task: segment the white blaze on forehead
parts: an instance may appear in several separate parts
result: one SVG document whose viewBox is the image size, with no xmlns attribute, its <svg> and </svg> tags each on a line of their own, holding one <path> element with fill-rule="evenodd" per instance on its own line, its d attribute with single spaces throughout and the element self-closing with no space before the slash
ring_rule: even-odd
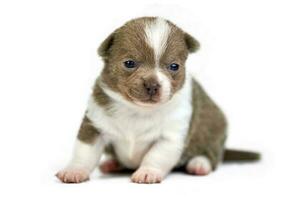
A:
<svg viewBox="0 0 300 200">
<path fill-rule="evenodd" d="M 145 30 L 146 37 L 146 41 L 150 47 L 152 47 L 154 51 L 156 63 L 157 66 L 158 64 L 158 62 L 166 47 L 168 38 L 171 30 L 171 28 L 167 21 L 161 18 L 156 18 L 155 20 L 150 22 L 146 23 Z"/>
<path fill-rule="evenodd" d="M 169 98 L 171 94 L 171 84 L 169 79 L 164 73 L 160 71 L 159 66 L 159 60 L 166 48 L 168 39 L 170 34 L 171 28 L 167 21 L 161 18 L 156 18 L 156 19 L 147 23 L 145 27 L 146 41 L 150 47 L 152 47 L 155 56 L 156 72 L 157 79 L 161 86 L 161 102 L 165 102 L 170 99 Z"/>
</svg>

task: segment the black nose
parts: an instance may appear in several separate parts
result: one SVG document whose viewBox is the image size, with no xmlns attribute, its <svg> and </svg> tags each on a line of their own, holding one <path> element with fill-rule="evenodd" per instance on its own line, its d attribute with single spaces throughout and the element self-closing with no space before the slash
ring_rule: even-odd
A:
<svg viewBox="0 0 300 200">
<path fill-rule="evenodd" d="M 152 96 L 158 93 L 158 89 L 159 91 L 160 85 L 155 81 L 156 82 L 152 81 L 145 81 L 144 84 L 144 86 L 148 95 Z"/>
</svg>

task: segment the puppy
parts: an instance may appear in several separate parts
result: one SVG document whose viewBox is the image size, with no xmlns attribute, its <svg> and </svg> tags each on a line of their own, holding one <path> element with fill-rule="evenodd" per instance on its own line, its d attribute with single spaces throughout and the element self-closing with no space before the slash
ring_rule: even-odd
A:
<svg viewBox="0 0 300 200">
<path fill-rule="evenodd" d="M 73 157 L 68 165 L 62 170 L 57 173 L 57 177 L 64 183 L 79 183 L 88 179 L 90 174 L 98 164 L 100 158 L 104 153 L 109 158 L 100 165 L 101 172 L 108 173 L 126 169 L 131 169 L 135 170 L 131 178 L 134 183 L 160 183 L 172 169 L 184 167 L 188 173 L 196 175 L 206 175 L 215 170 L 219 162 L 224 159 L 235 160 L 247 159 L 252 160 L 258 159 L 258 154 L 246 152 L 224 151 L 224 144 L 226 137 L 226 121 L 222 112 L 208 96 L 199 84 L 186 72 L 185 63 L 189 54 L 197 51 L 199 47 L 198 41 L 169 21 L 154 17 L 145 17 L 132 20 L 116 30 L 102 43 L 98 50 L 98 54 L 103 58 L 104 68 L 96 82 L 84 117 L 78 134 Z"/>
</svg>

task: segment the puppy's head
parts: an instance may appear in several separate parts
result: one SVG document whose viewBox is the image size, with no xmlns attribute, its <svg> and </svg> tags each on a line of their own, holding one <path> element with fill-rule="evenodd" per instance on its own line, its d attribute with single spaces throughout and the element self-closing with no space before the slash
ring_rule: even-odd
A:
<svg viewBox="0 0 300 200">
<path fill-rule="evenodd" d="M 109 89 L 122 95 L 127 100 L 141 106 L 154 105 L 164 103 L 171 99 L 174 94 L 183 86 L 185 79 L 185 63 L 188 53 L 197 51 L 199 43 L 191 36 L 180 29 L 170 22 L 161 18 L 149 17 L 145 18 L 140 18 L 130 21 L 111 34 L 101 45 L 98 50 L 99 55 L 104 59 L 105 66 L 101 75 L 101 79 Z"/>
</svg>

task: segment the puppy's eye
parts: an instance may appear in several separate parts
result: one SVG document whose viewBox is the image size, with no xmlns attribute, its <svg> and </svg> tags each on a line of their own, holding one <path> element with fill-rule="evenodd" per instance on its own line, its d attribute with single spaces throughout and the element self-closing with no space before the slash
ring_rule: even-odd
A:
<svg viewBox="0 0 300 200">
<path fill-rule="evenodd" d="M 179 69 L 179 65 L 177 63 L 173 63 L 169 65 L 169 69 L 172 71 L 177 71 Z"/>
<path fill-rule="evenodd" d="M 131 68 L 129 69 L 136 67 L 136 63 L 132 60 L 128 60 L 124 62 L 124 66 L 127 68 Z"/>
</svg>

